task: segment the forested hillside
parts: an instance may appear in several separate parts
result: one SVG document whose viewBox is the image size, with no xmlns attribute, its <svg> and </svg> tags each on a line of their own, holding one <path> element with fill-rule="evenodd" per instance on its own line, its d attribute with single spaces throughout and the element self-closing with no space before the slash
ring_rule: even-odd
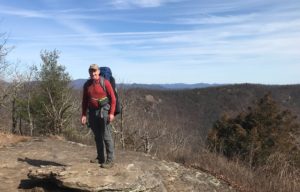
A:
<svg viewBox="0 0 300 192">
<path fill-rule="evenodd" d="M 158 90 L 133 89 L 125 90 L 121 93 L 121 98 L 128 109 L 125 112 L 130 114 L 137 110 L 140 115 L 144 114 L 146 117 L 137 117 L 137 119 L 141 119 L 146 118 L 148 113 L 156 114 L 163 120 L 169 123 L 176 121 L 185 131 L 189 132 L 191 131 L 196 133 L 204 139 L 207 135 L 208 131 L 216 120 L 220 118 L 221 115 L 226 114 L 230 116 L 234 115 L 242 111 L 244 111 L 256 101 L 269 92 L 276 102 L 284 109 L 289 109 L 296 115 L 300 113 L 300 85 L 285 85 L 279 86 L 247 84 L 237 84 L 235 85 L 231 85 L 189 90 L 168 90 L 164 91 Z"/>
</svg>

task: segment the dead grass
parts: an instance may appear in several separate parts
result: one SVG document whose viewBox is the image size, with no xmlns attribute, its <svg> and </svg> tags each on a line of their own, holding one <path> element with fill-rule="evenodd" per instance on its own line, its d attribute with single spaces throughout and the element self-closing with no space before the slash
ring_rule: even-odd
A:
<svg viewBox="0 0 300 192">
<path fill-rule="evenodd" d="M 0 148 L 1 148 L 8 145 L 14 144 L 19 142 L 23 142 L 29 140 L 29 137 L 22 136 L 16 135 L 11 134 L 3 133 L 0 132 Z"/>
<path fill-rule="evenodd" d="M 284 166 L 281 167 L 279 173 L 281 174 L 273 174 L 270 169 L 275 170 L 270 165 L 266 165 L 266 166 L 256 170 L 250 168 L 245 165 L 237 160 L 235 161 L 229 160 L 220 155 L 208 152 L 204 149 L 203 151 L 193 158 L 187 159 L 186 163 L 187 165 L 207 172 L 226 182 L 239 191 L 244 192 L 298 192 L 300 188 L 300 178 L 299 169 L 296 168 L 292 169 L 288 169 Z M 286 162 L 280 162 L 283 164 Z"/>
</svg>

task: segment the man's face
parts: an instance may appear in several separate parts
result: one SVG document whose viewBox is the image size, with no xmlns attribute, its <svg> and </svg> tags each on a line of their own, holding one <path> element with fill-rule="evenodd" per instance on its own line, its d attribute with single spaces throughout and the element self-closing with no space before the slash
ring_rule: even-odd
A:
<svg viewBox="0 0 300 192">
<path fill-rule="evenodd" d="M 99 79 L 100 70 L 89 69 L 89 73 L 91 78 L 92 79 L 96 80 Z"/>
</svg>

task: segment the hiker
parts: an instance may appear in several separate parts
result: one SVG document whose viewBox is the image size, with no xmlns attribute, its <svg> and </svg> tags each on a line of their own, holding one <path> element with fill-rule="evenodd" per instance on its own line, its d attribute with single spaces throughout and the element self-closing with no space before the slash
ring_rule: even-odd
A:
<svg viewBox="0 0 300 192">
<path fill-rule="evenodd" d="M 82 109 L 82 113 L 81 122 L 83 125 L 87 123 L 87 121 L 92 130 L 95 137 L 96 146 L 97 152 L 97 158 L 92 160 L 91 159 L 91 163 L 99 163 L 102 168 L 109 168 L 113 166 L 114 154 L 114 146 L 110 128 L 109 123 L 113 121 L 114 117 L 116 102 L 115 94 L 111 85 L 109 81 L 100 76 L 100 70 L 97 64 L 92 64 L 89 68 L 90 79 L 86 81 L 83 87 Z M 88 121 L 87 118 L 87 112 L 88 114 Z M 105 88 L 102 87 L 104 84 Z M 106 153 L 106 159 L 105 156 L 105 151 Z"/>
</svg>

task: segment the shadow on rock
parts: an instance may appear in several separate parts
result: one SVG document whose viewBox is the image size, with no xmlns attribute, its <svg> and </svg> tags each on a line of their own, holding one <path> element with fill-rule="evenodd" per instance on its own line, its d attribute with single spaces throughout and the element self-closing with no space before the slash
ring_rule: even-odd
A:
<svg viewBox="0 0 300 192">
<path fill-rule="evenodd" d="M 19 185 L 18 189 L 30 189 L 41 188 L 49 190 L 55 190 L 57 189 L 56 185 L 49 181 L 34 180 L 24 179 L 26 180 L 21 180 L 20 184 Z"/>
<path fill-rule="evenodd" d="M 62 188 L 58 187 L 54 181 L 48 180 L 36 180 L 24 179 L 23 181 L 22 179 L 18 187 L 18 188 L 27 192 L 82 192 L 81 190 L 71 189 L 66 188 Z"/>
<path fill-rule="evenodd" d="M 29 164 L 30 165 L 38 167 L 51 165 L 52 166 L 66 166 L 66 165 L 58 163 L 51 161 L 39 160 L 35 159 L 31 159 L 26 157 L 26 158 L 23 159 L 21 158 L 16 159 L 21 162 L 25 162 Z"/>
</svg>

